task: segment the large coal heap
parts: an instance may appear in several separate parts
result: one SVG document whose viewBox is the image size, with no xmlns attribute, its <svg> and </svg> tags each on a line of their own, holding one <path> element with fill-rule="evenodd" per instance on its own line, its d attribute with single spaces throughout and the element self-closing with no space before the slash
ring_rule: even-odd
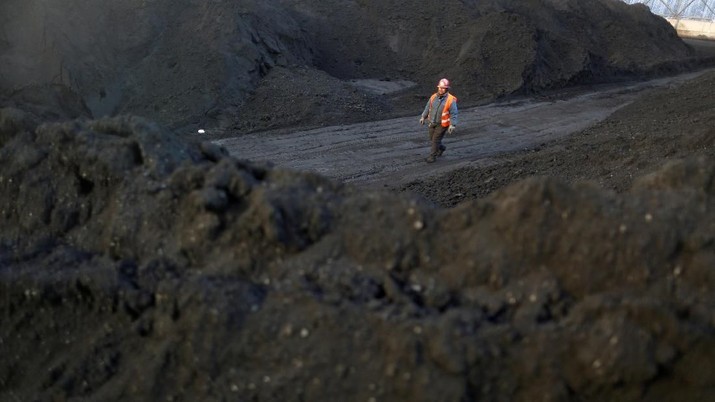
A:
<svg viewBox="0 0 715 402">
<path fill-rule="evenodd" d="M 440 76 L 449 76 L 457 86 L 463 102 L 623 77 L 677 70 L 691 55 L 690 49 L 677 37 L 673 28 L 663 19 L 650 13 L 645 6 L 630 6 L 618 1 L 565 1 L 527 0 L 388 2 L 334 2 L 298 0 L 196 2 L 188 0 L 109 2 L 66 1 L 61 4 L 36 0 L 6 0 L 0 7 L 4 38 L 0 50 L 0 88 L 18 89 L 28 85 L 63 84 L 80 95 L 95 117 L 128 113 L 147 117 L 177 129 L 201 126 L 217 126 L 234 130 L 252 130 L 283 125 L 338 124 L 346 121 L 374 119 L 375 114 L 366 111 L 377 109 L 383 118 L 390 113 L 406 113 L 400 105 L 384 105 L 384 98 L 340 84 L 340 80 L 364 78 L 411 81 L 420 84 L 410 95 L 429 91 Z M 299 88 L 279 84 L 285 73 L 305 82 Z M 269 74 L 278 67 L 289 70 L 281 74 Z M 315 111 L 310 106 L 327 96 Z M 281 124 L 281 115 L 293 116 Z M 295 103 L 285 106 L 286 98 Z"/>
<path fill-rule="evenodd" d="M 485 196 L 444 210 L 416 194 L 366 191 L 310 174 L 280 170 L 236 159 L 216 144 L 187 142 L 175 136 L 175 129 L 206 122 L 244 130 L 280 126 L 280 121 L 242 123 L 251 104 L 287 110 L 288 124 L 315 124 L 301 100 L 306 97 L 337 121 L 371 117 L 364 109 L 399 114 L 401 96 L 376 96 L 345 83 L 352 78 L 407 79 L 430 88 L 438 76 L 447 75 L 474 99 L 629 75 L 640 76 L 683 66 L 690 53 L 666 22 L 641 8 L 614 1 L 513 1 L 341 2 L 339 6 L 320 1 L 211 1 L 49 2 L 9 0 L 0 4 L 3 33 L 0 43 L 0 309 L 0 400 L 355 401 L 713 400 L 713 327 L 715 168 L 710 97 L 697 117 L 703 120 L 689 145 L 687 129 L 676 132 L 698 155 L 667 162 L 617 193 L 586 182 L 566 182 L 554 177 L 528 177 Z M 648 104 L 639 109 L 649 124 L 629 122 L 607 153 L 594 152 L 592 165 L 626 166 L 639 162 L 622 143 L 646 145 L 655 159 L 674 154 L 666 147 L 657 154 L 651 132 L 676 115 Z M 603 136 L 593 135 L 583 147 L 607 147 Z M 713 75 L 695 83 L 707 89 Z M 314 83 L 303 89 L 295 80 Z M 679 93 L 682 102 L 694 93 Z"/>
<path fill-rule="evenodd" d="M 445 211 L 413 195 L 357 191 L 313 175 L 275 170 L 235 160 L 212 143 L 188 144 L 176 140 L 164 129 L 143 119 L 127 117 L 39 124 L 31 115 L 15 109 L 1 109 L 0 166 L 0 281 L 3 318 L 0 322 L 0 400 L 69 400 L 80 398 L 107 400 L 393 400 L 560 400 L 704 400 L 712 397 L 712 287 L 715 161 L 707 157 L 675 161 L 635 182 L 632 191 L 619 195 L 588 184 L 566 184 L 555 179 L 533 178 Z"/>
</svg>

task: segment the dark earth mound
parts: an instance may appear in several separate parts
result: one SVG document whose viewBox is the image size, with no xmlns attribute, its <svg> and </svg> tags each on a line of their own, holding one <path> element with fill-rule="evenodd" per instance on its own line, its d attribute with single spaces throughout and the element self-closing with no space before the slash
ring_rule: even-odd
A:
<svg viewBox="0 0 715 402">
<path fill-rule="evenodd" d="M 618 194 L 593 184 L 569 183 L 553 178 L 531 178 L 500 189 L 485 198 L 444 211 L 416 197 L 387 192 L 363 192 L 311 175 L 267 169 L 234 160 L 212 143 L 193 145 L 180 142 L 158 126 L 133 117 L 38 125 L 17 109 L 3 109 L 0 188 L 0 278 L 3 318 L 0 322 L 0 400 L 302 400 L 319 401 L 612 400 L 691 401 L 713 399 L 713 267 L 715 263 L 715 162 L 712 155 L 673 161 L 634 182 L 630 190 Z M 713 134 L 699 136 L 681 135 L 681 144 L 710 151 Z M 650 126 L 634 120 L 625 123 L 636 133 Z M 624 165 L 632 160 L 628 153 L 615 153 Z M 622 148 L 616 140 L 600 147 Z"/>
<path fill-rule="evenodd" d="M 0 88 L 19 89 L 29 85 L 62 84 L 78 94 L 95 117 L 128 113 L 152 118 L 182 133 L 210 127 L 235 135 L 244 131 L 296 125 L 320 125 L 334 122 L 330 112 L 343 115 L 343 122 L 383 119 L 393 114 L 415 113 L 414 108 L 442 75 L 451 78 L 465 104 L 515 93 L 530 92 L 579 84 L 676 71 L 694 63 L 692 49 L 683 43 L 665 20 L 650 13 L 646 7 L 613 0 L 484 0 L 460 0 L 411 2 L 292 0 L 256 0 L 199 2 L 188 0 L 137 0 L 118 2 L 70 0 L 61 3 L 36 0 L 7 0 L 0 4 Z M 364 78 L 411 81 L 420 84 L 411 91 L 383 97 L 374 108 L 367 93 L 356 93 L 354 88 L 334 83 L 334 78 L 345 80 Z M 293 75 L 304 84 L 283 85 L 286 75 Z M 365 105 L 369 113 L 352 113 L 357 105 Z M 315 106 L 316 100 L 327 99 L 331 107 Z"/>
<path fill-rule="evenodd" d="M 532 152 L 505 156 L 486 169 L 457 171 L 435 183 L 415 183 L 402 191 L 367 191 L 309 174 L 274 169 L 234 159 L 216 144 L 183 141 L 177 131 L 209 124 L 234 133 L 271 127 L 376 118 L 411 110 L 441 75 L 449 75 L 472 102 L 508 94 L 673 71 L 694 64 L 692 49 L 676 38 L 669 25 L 643 8 L 614 1 L 428 1 L 424 2 L 212 1 L 49 2 L 9 0 L 0 4 L 0 283 L 0 401 L 715 401 L 715 218 L 714 75 L 706 75 L 691 84 L 642 99 L 587 131 Z M 419 82 L 415 89 L 381 97 L 345 83 L 358 77 Z M 151 117 L 161 123 L 127 115 L 99 118 L 129 112 Z"/>
</svg>

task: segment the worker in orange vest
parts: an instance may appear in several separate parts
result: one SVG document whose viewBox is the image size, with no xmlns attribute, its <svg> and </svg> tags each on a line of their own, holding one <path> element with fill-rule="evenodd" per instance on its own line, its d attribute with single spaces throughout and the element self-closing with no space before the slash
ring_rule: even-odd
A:
<svg viewBox="0 0 715 402">
<path fill-rule="evenodd" d="M 431 143 L 431 152 L 426 162 L 431 163 L 435 161 L 437 157 L 441 156 L 446 149 L 442 142 L 443 137 L 447 134 L 452 134 L 456 128 L 458 115 L 457 98 L 449 93 L 450 83 L 448 79 L 444 78 L 439 81 L 437 88 L 437 93 L 433 94 L 428 101 L 422 114 L 420 120 L 421 126 L 428 122 L 428 132 Z"/>
</svg>

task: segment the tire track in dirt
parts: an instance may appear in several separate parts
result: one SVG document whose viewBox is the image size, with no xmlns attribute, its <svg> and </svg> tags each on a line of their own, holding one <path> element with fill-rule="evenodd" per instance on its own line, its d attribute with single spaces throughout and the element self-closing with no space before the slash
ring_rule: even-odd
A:
<svg viewBox="0 0 715 402">
<path fill-rule="evenodd" d="M 459 115 L 460 124 L 456 133 L 445 138 L 446 152 L 435 164 L 425 163 L 429 148 L 426 128 L 418 124 L 420 110 L 416 110 L 415 116 L 378 121 L 284 133 L 261 132 L 214 141 L 227 149 L 236 158 L 260 162 L 269 161 L 277 167 L 315 172 L 339 181 L 364 186 L 397 186 L 467 166 L 486 166 L 490 158 L 505 153 L 533 148 L 543 143 L 559 139 L 584 129 L 604 119 L 617 110 L 653 89 L 676 85 L 696 77 L 706 71 L 692 73 L 641 82 L 617 85 L 613 84 L 594 89 L 569 90 L 553 96 L 521 99 L 462 109 Z"/>
</svg>

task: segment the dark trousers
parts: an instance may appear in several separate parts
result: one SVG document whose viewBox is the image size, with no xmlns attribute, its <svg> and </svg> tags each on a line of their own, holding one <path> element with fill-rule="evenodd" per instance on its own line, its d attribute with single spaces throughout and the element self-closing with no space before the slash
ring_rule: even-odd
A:
<svg viewBox="0 0 715 402">
<path fill-rule="evenodd" d="M 448 127 L 443 127 L 439 124 L 434 125 L 430 123 L 429 127 L 428 132 L 431 143 L 431 151 L 430 156 L 436 157 L 439 151 L 442 146 L 442 140 L 446 132 Z"/>
</svg>

